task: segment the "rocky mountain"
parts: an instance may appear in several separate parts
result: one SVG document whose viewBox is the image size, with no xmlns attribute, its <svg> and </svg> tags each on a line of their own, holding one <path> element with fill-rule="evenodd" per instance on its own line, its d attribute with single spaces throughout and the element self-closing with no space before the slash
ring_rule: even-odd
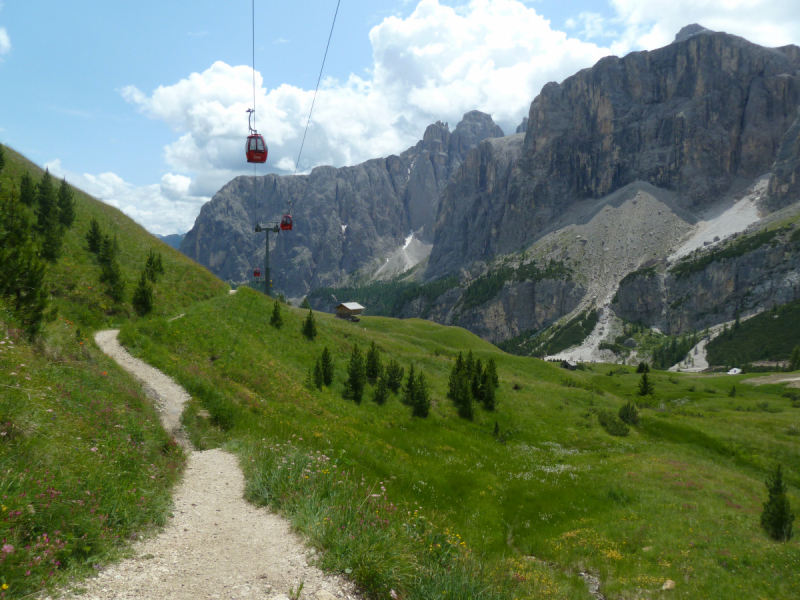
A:
<svg viewBox="0 0 800 600">
<path fill-rule="evenodd" d="M 793 46 L 772 49 L 759 46 L 735 36 L 692 27 L 679 33 L 675 42 L 659 50 L 632 53 L 622 58 L 608 57 L 560 83 L 548 83 L 531 103 L 524 142 L 511 138 L 482 143 L 469 155 L 442 196 L 427 275 L 437 277 L 493 256 L 515 251 L 547 233 L 559 218 L 574 205 L 602 197 L 639 180 L 676 193 L 682 207 L 700 211 L 732 191 L 751 185 L 755 178 L 771 171 L 777 159 L 784 161 L 775 172 L 771 193 L 775 207 L 785 205 L 796 193 L 800 95 L 800 48 Z"/>
<path fill-rule="evenodd" d="M 459 169 L 470 149 L 484 139 L 504 136 L 502 131 L 485 112 L 471 111 L 451 132 L 447 123 L 436 122 L 426 129 L 422 140 L 398 156 L 376 159 L 351 167 L 317 167 L 310 174 L 293 177 L 270 175 L 262 177 L 237 177 L 220 190 L 202 209 L 194 225 L 181 244 L 181 251 L 210 269 L 224 280 L 244 281 L 255 266 L 264 265 L 264 234 L 253 234 L 254 223 L 278 219 L 290 206 L 294 219 L 294 231 L 270 236 L 273 286 L 291 297 L 301 297 L 316 287 L 338 285 L 360 270 L 377 271 L 394 252 L 405 245 L 410 231 L 423 243 L 422 249 L 413 254 L 417 261 L 427 257 L 438 208 L 438 199 L 451 174 Z"/>
<path fill-rule="evenodd" d="M 387 272 L 391 276 L 415 265 L 416 289 L 404 279 L 402 293 L 386 313 L 401 317 L 418 316 L 466 328 L 508 348 L 575 323 L 592 333 L 563 356 L 580 359 L 616 359 L 606 342 L 619 338 L 622 320 L 652 327 L 673 335 L 701 329 L 795 299 L 800 292 L 800 76 L 800 47 L 764 48 L 741 38 L 694 25 L 683 28 L 671 45 L 653 51 L 606 58 L 560 83 L 548 83 L 531 103 L 529 113 L 512 136 L 502 136 L 488 115 L 468 113 L 452 134 L 441 122 L 430 126 L 419 143 L 400 155 L 338 170 L 323 167 L 287 186 L 285 178 L 263 178 L 264 192 L 257 192 L 275 216 L 287 197 L 296 198 L 305 228 L 278 240 L 276 264 L 291 265 L 294 284 L 283 270 L 279 279 L 294 296 L 319 287 L 368 282 L 360 275 Z M 257 250 L 243 209 L 252 198 L 252 178 L 231 181 L 207 206 L 184 244 L 216 271 L 240 277 Z M 215 242 L 214 227 L 229 228 L 239 222 L 243 233 L 233 252 L 230 243 Z M 240 210 L 235 218 L 219 213 Z"/>
</svg>

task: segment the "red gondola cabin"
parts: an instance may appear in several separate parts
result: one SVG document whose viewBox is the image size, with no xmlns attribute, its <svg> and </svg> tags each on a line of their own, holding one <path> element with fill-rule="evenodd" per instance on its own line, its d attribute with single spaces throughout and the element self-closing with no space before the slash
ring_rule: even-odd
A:
<svg viewBox="0 0 800 600">
<path fill-rule="evenodd" d="M 280 225 L 280 229 L 284 231 L 291 231 L 293 226 L 292 219 L 291 215 L 284 215 L 281 220 Z"/>
<path fill-rule="evenodd" d="M 256 278 L 260 278 L 261 274 L 261 272 L 259 268 L 255 268 L 253 272 L 253 277 Z"/>
<path fill-rule="evenodd" d="M 264 163 L 267 161 L 268 149 L 263 137 L 259 134 L 249 135 L 246 142 L 246 154 L 248 163 Z"/>
</svg>

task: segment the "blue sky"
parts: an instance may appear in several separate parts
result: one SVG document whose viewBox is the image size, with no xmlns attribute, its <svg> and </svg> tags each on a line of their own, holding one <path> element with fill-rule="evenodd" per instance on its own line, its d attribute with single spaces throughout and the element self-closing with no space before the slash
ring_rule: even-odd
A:
<svg viewBox="0 0 800 600">
<path fill-rule="evenodd" d="M 155 233 L 188 230 L 203 203 L 236 174 L 253 174 L 241 150 L 247 133 L 246 106 L 252 105 L 251 0 L 196 0 L 192 2 L 80 0 L 3 1 L 0 12 L 0 141 L 91 193 L 119 207 Z M 299 170 L 306 171 L 319 164 L 346 165 L 404 150 L 420 138 L 426 125 L 441 118 L 453 128 L 463 113 L 474 108 L 490 112 L 507 133 L 512 133 L 544 82 L 561 80 L 603 56 L 659 47 L 669 42 L 680 27 L 693 21 L 767 45 L 800 44 L 800 0 L 675 0 L 666 4 L 645 0 L 569 1 L 529 0 L 342 0 L 313 122 Z M 291 173 L 335 7 L 335 0 L 297 0 L 293 2 L 255 1 L 259 128 L 270 144 L 270 160 L 259 172 Z"/>
</svg>

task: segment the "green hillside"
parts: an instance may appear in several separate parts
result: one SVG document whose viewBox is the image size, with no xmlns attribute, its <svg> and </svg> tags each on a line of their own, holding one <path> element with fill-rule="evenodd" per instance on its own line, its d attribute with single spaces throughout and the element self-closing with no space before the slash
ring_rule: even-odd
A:
<svg viewBox="0 0 800 600">
<path fill-rule="evenodd" d="M 160 252 L 165 273 L 154 286 L 153 315 L 173 315 L 203 299 L 227 294 L 228 287 L 203 268 L 160 241 L 117 210 L 73 188 L 76 218 L 71 228 L 64 231 L 61 255 L 55 262 L 44 262 L 44 283 L 48 302 L 42 330 L 32 341 L 28 339 L 26 323 L 15 308 L 15 295 L 2 293 L 4 282 L 22 274 L 7 272 L 8 263 L 0 264 L 0 470 L 0 546 L 0 597 L 20 598 L 72 575 L 93 573 L 97 566 L 120 552 L 123 542 L 164 521 L 169 510 L 171 489 L 183 469 L 183 454 L 160 426 L 157 412 L 135 381 L 96 348 L 91 335 L 98 329 L 121 325 L 137 318 L 130 301 L 150 249 Z M 119 248 L 117 258 L 125 288 L 121 301 L 112 300 L 99 280 L 101 269 L 95 256 L 86 250 L 85 234 L 92 217 L 98 221 L 103 232 L 117 237 Z M 18 197 L 22 175 L 29 174 L 35 184 L 41 180 L 43 171 L 9 148 L 3 148 L 4 166 L 0 174 L 0 199 L 7 210 L 13 194 Z M 5 234 L 10 213 L 0 210 L 0 238 Z M 35 221 L 35 211 L 26 208 L 22 212 Z"/>
<path fill-rule="evenodd" d="M 741 386 L 741 377 L 706 377 L 654 372 L 655 397 L 637 397 L 638 376 L 628 367 L 598 365 L 571 373 L 539 360 L 509 355 L 464 330 L 423 321 L 365 317 L 357 325 L 317 313 L 318 338 L 312 342 L 301 336 L 301 321 L 308 311 L 283 307 L 284 325 L 279 331 L 269 325 L 273 304 L 262 296 L 244 288 L 234 295 L 196 304 L 180 320 L 148 319 L 124 326 L 121 338 L 132 352 L 178 379 L 195 398 L 184 418 L 194 442 L 202 448 L 223 444 L 239 453 L 246 468 L 251 499 L 282 507 L 316 545 L 329 549 L 326 565 L 349 572 L 378 598 L 389 588 L 407 590 L 407 597 L 497 597 L 590 598 L 578 572 L 587 569 L 600 577 L 605 597 L 636 597 L 654 594 L 668 578 L 677 582 L 675 597 L 794 597 L 800 590 L 798 542 L 774 543 L 760 530 L 758 516 L 767 494 L 762 480 L 780 462 L 788 476 L 793 505 L 798 507 L 800 407 L 780 386 Z M 344 397 L 347 364 L 355 343 L 365 351 L 374 340 L 386 364 L 392 357 L 426 375 L 433 402 L 430 417 L 420 420 L 394 394 L 383 407 L 372 402 L 373 385 L 360 405 Z M 461 419 L 446 396 L 449 372 L 458 353 L 470 350 L 484 362 L 495 359 L 500 381 L 497 412 L 476 408 L 474 422 Z M 382 527 L 380 540 L 397 551 L 374 552 L 349 540 L 375 532 L 352 527 L 358 513 L 343 513 L 342 486 L 355 484 L 349 500 L 365 503 L 378 491 Z M 629 400 L 639 401 L 641 420 L 626 437 L 610 436 L 597 420 L 605 409 L 615 413 Z M 325 346 L 333 353 L 336 375 L 331 387 L 307 385 L 308 372 Z M 418 516 L 430 519 L 419 534 Z M 319 468 L 320 455 L 332 461 Z"/>
<path fill-rule="evenodd" d="M 782 361 L 789 360 L 794 349 L 800 345 L 800 299 L 762 313 L 744 321 L 717 336 L 706 346 L 709 365 L 738 366 L 758 361 Z"/>
</svg>

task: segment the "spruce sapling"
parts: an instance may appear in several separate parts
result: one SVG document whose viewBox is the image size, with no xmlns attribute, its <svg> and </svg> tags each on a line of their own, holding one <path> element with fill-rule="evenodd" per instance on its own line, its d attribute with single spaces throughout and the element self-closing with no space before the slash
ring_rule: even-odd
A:
<svg viewBox="0 0 800 600">
<path fill-rule="evenodd" d="M 280 305 L 277 299 L 276 299 L 273 306 L 273 309 L 270 320 L 270 325 L 278 329 L 282 328 L 283 322 Z"/>
<path fill-rule="evenodd" d="M 346 383 L 346 389 L 348 394 L 357 404 L 361 403 L 366 380 L 364 360 L 357 343 L 353 349 L 348 367 L 348 379 Z"/>
<path fill-rule="evenodd" d="M 768 499 L 763 504 L 763 510 L 760 521 L 762 527 L 772 539 L 779 541 L 789 541 L 792 536 L 792 525 L 794 518 L 787 496 L 788 486 L 783 482 L 781 465 L 779 464 L 774 474 L 769 475 L 765 483 L 768 491 Z"/>
<path fill-rule="evenodd" d="M 329 386 L 333 383 L 334 375 L 334 365 L 331 353 L 326 346 L 323 350 L 321 357 L 321 364 L 322 368 L 324 385 Z"/>
<path fill-rule="evenodd" d="M 415 377 L 411 406 L 412 406 L 412 416 L 422 418 L 427 418 L 429 414 L 431 402 L 424 373 L 421 373 Z"/>
<path fill-rule="evenodd" d="M 143 271 L 133 295 L 132 302 L 134 308 L 139 316 L 143 316 L 152 311 L 154 300 L 153 289 L 148 279 L 145 271 Z"/>
</svg>

